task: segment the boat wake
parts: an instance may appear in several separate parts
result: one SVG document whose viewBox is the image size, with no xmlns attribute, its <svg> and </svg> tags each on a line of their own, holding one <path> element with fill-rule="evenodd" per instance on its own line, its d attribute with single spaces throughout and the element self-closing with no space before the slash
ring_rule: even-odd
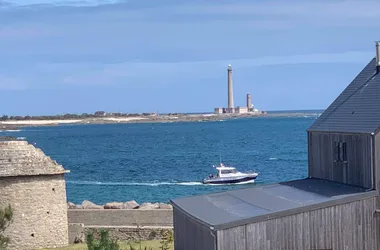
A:
<svg viewBox="0 0 380 250">
<path fill-rule="evenodd" d="M 250 180 L 248 181 L 236 183 L 231 183 L 215 184 L 208 184 L 206 185 L 213 186 L 219 186 L 234 185 L 239 185 L 252 184 L 256 181 L 254 180 Z"/>
<path fill-rule="evenodd" d="M 192 186 L 198 185 L 202 185 L 202 183 L 200 182 L 105 182 L 85 181 L 66 181 L 66 183 L 77 185 L 94 185 L 113 186 L 158 186 L 173 185 Z"/>
<path fill-rule="evenodd" d="M 107 182 L 85 181 L 66 181 L 66 184 L 67 183 L 75 185 L 90 185 L 94 186 L 98 185 L 103 186 L 153 186 L 151 187 L 158 186 L 169 186 L 171 185 L 176 186 L 174 185 L 183 186 L 196 186 L 200 185 L 209 186 L 217 186 L 234 185 L 238 185 L 254 183 L 254 180 L 244 182 L 236 183 L 212 184 L 208 184 L 206 185 L 200 182 Z"/>
</svg>

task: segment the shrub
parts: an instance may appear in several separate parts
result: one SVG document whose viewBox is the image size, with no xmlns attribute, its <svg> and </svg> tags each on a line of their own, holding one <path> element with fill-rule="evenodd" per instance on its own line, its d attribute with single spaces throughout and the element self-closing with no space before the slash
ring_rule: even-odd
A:
<svg viewBox="0 0 380 250">
<path fill-rule="evenodd" d="M 6 249 L 10 241 L 10 239 L 4 235 L 5 229 L 12 223 L 13 215 L 13 211 L 11 206 L 9 204 L 8 206 L 2 209 L 0 209 L 0 250 Z"/>
<path fill-rule="evenodd" d="M 174 240 L 173 231 L 171 230 L 163 230 L 162 229 L 161 234 L 163 238 L 160 242 L 161 244 L 161 250 L 169 250 L 170 248 L 169 244 L 173 242 Z"/>
<path fill-rule="evenodd" d="M 100 240 L 96 240 L 94 235 L 94 231 L 93 231 L 86 233 L 86 243 L 88 250 L 117 250 L 121 249 L 117 241 L 110 238 L 108 230 L 103 229 L 99 231 L 100 236 Z"/>
</svg>

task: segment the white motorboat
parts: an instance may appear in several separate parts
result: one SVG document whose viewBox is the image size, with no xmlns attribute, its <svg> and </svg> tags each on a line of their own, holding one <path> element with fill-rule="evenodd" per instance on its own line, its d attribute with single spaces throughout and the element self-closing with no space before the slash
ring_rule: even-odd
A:
<svg viewBox="0 0 380 250">
<path fill-rule="evenodd" d="M 213 174 L 210 174 L 208 178 L 204 178 L 202 182 L 204 184 L 234 184 L 248 182 L 254 182 L 258 175 L 258 173 L 254 172 L 249 172 L 245 173 L 237 171 L 234 167 L 228 166 L 226 166 L 222 163 L 221 162 L 219 166 L 213 166 L 218 172 L 216 176 L 213 176 Z"/>
</svg>

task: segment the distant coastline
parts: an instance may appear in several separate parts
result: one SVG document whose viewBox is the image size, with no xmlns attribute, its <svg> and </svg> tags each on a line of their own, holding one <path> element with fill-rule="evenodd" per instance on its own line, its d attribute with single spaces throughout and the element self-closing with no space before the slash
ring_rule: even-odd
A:
<svg viewBox="0 0 380 250">
<path fill-rule="evenodd" d="M 86 114 L 79 115 L 71 114 L 52 116 L 6 116 L 0 117 L 0 130 L 17 130 L 23 127 L 50 126 L 69 124 L 108 124 L 131 123 L 156 123 L 179 122 L 195 122 L 214 121 L 232 119 L 250 118 L 257 117 L 292 117 L 313 116 L 317 116 L 323 112 L 322 110 L 301 110 L 299 111 L 272 111 L 260 113 L 232 114 L 192 113 L 182 114 L 178 113 L 162 114 L 149 113 L 137 114 L 133 114 L 107 113 L 99 111 L 92 115 Z"/>
</svg>

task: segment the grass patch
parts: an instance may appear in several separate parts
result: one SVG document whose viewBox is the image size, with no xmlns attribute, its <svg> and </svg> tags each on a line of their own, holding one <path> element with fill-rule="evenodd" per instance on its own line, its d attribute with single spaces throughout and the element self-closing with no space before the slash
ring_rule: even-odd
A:
<svg viewBox="0 0 380 250">
<path fill-rule="evenodd" d="M 141 241 L 141 249 L 144 250 L 145 246 L 148 250 L 151 248 L 154 250 L 161 250 L 161 245 L 160 240 L 152 240 L 150 241 Z M 121 250 L 129 250 L 131 245 L 134 249 L 139 250 L 140 244 L 138 243 L 129 243 L 124 241 L 120 241 L 119 243 L 120 247 Z M 64 248 L 56 248 L 53 250 L 87 250 L 86 244 L 74 244 Z M 170 245 L 170 250 L 174 249 L 174 246 L 172 242 Z M 51 250 L 49 249 L 44 249 L 47 250 Z"/>
</svg>

